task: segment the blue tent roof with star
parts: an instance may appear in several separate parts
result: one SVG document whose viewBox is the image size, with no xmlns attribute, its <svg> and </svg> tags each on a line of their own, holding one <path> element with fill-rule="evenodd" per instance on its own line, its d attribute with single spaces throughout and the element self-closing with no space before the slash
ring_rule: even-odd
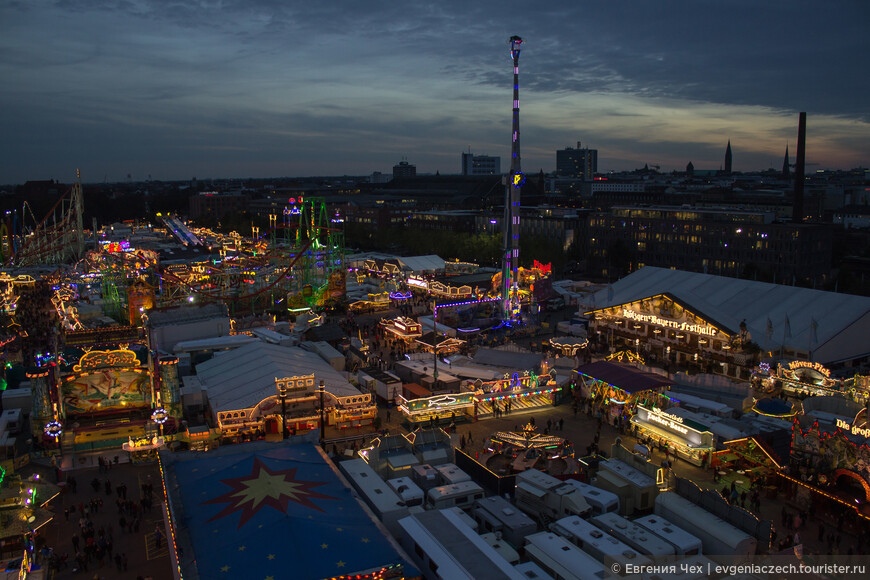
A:
<svg viewBox="0 0 870 580">
<path fill-rule="evenodd" d="M 314 443 L 260 442 L 225 447 L 208 453 L 160 453 L 161 466 L 169 497 L 172 518 L 176 528 L 176 542 L 185 548 L 181 568 L 185 578 L 232 579 L 249 578 L 259 580 L 291 577 L 311 580 L 372 571 L 399 564 L 409 570 L 396 545 L 387 538 L 385 529 L 377 525 L 352 495 L 351 490 L 342 483 L 334 467 Z"/>
</svg>

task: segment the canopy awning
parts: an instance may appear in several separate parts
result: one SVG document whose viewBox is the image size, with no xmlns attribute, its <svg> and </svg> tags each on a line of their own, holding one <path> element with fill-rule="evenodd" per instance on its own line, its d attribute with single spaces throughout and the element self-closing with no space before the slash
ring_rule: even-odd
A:
<svg viewBox="0 0 870 580">
<path fill-rule="evenodd" d="M 674 383 L 670 378 L 658 374 L 641 371 L 632 366 L 604 361 L 600 361 L 589 364 L 583 365 L 575 369 L 577 373 L 598 381 L 604 382 L 621 390 L 632 394 L 652 390 L 660 390 Z"/>
</svg>

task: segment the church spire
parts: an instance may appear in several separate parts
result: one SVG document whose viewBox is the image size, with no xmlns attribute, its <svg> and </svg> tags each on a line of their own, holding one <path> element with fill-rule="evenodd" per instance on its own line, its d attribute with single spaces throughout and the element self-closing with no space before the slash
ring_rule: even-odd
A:
<svg viewBox="0 0 870 580">
<path fill-rule="evenodd" d="M 730 140 L 729 138 L 726 150 L 725 157 L 724 170 L 726 174 L 732 174 L 732 153 Z"/>
<path fill-rule="evenodd" d="M 790 173 L 789 154 L 788 145 L 787 143 L 782 169 L 782 177 L 786 180 L 790 179 Z"/>
</svg>

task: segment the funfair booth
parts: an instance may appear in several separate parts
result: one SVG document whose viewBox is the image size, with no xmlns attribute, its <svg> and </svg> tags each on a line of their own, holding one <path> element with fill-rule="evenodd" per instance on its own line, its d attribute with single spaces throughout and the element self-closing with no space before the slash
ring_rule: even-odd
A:
<svg viewBox="0 0 870 580">
<path fill-rule="evenodd" d="M 791 460 L 788 472 L 779 473 L 783 478 L 796 485 L 795 502 L 809 511 L 818 504 L 825 503 L 836 509 L 821 509 L 816 513 L 830 513 L 844 507 L 852 509 L 862 518 L 870 520 L 870 424 L 867 420 L 867 409 L 862 409 L 852 421 L 837 419 L 834 425 L 822 423 L 809 416 L 799 415 L 794 419 Z"/>
<path fill-rule="evenodd" d="M 612 418 L 629 412 L 635 404 L 655 404 L 673 382 L 666 376 L 642 371 L 632 366 L 604 361 L 600 361 L 580 366 L 575 370 L 585 395 L 590 397 L 597 403 L 604 405 Z"/>
<path fill-rule="evenodd" d="M 716 448 L 716 438 L 706 425 L 672 414 L 655 406 L 647 407 L 637 404 L 636 412 L 631 419 L 631 423 L 636 426 L 640 434 L 655 441 L 689 463 L 700 466 L 709 458 Z"/>
<path fill-rule="evenodd" d="M 34 430 L 39 437 L 72 446 L 78 451 L 117 448 L 130 441 L 151 441 L 156 434 L 175 433 L 181 413 L 177 359 L 169 356 L 156 361 L 143 343 L 138 340 L 138 330 L 133 327 L 117 327 L 108 329 L 68 331 L 65 350 L 52 363 L 27 372 L 34 398 L 33 415 Z M 61 370 L 54 374 L 55 365 Z"/>
</svg>

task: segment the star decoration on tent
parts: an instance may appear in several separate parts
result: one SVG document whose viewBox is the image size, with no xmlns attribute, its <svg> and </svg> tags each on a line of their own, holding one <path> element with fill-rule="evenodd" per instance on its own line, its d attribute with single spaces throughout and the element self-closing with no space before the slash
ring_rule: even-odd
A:
<svg viewBox="0 0 870 580">
<path fill-rule="evenodd" d="M 268 506 L 282 513 L 286 512 L 291 501 L 318 511 L 324 511 L 314 503 L 311 499 L 338 499 L 312 490 L 311 488 L 326 484 L 326 482 L 303 481 L 296 479 L 296 468 L 274 471 L 257 458 L 255 458 L 250 475 L 221 480 L 226 485 L 230 487 L 230 491 L 202 503 L 228 504 L 217 514 L 208 521 L 219 519 L 236 512 L 242 512 L 238 526 L 239 529 L 260 511 L 263 507 Z"/>
</svg>

